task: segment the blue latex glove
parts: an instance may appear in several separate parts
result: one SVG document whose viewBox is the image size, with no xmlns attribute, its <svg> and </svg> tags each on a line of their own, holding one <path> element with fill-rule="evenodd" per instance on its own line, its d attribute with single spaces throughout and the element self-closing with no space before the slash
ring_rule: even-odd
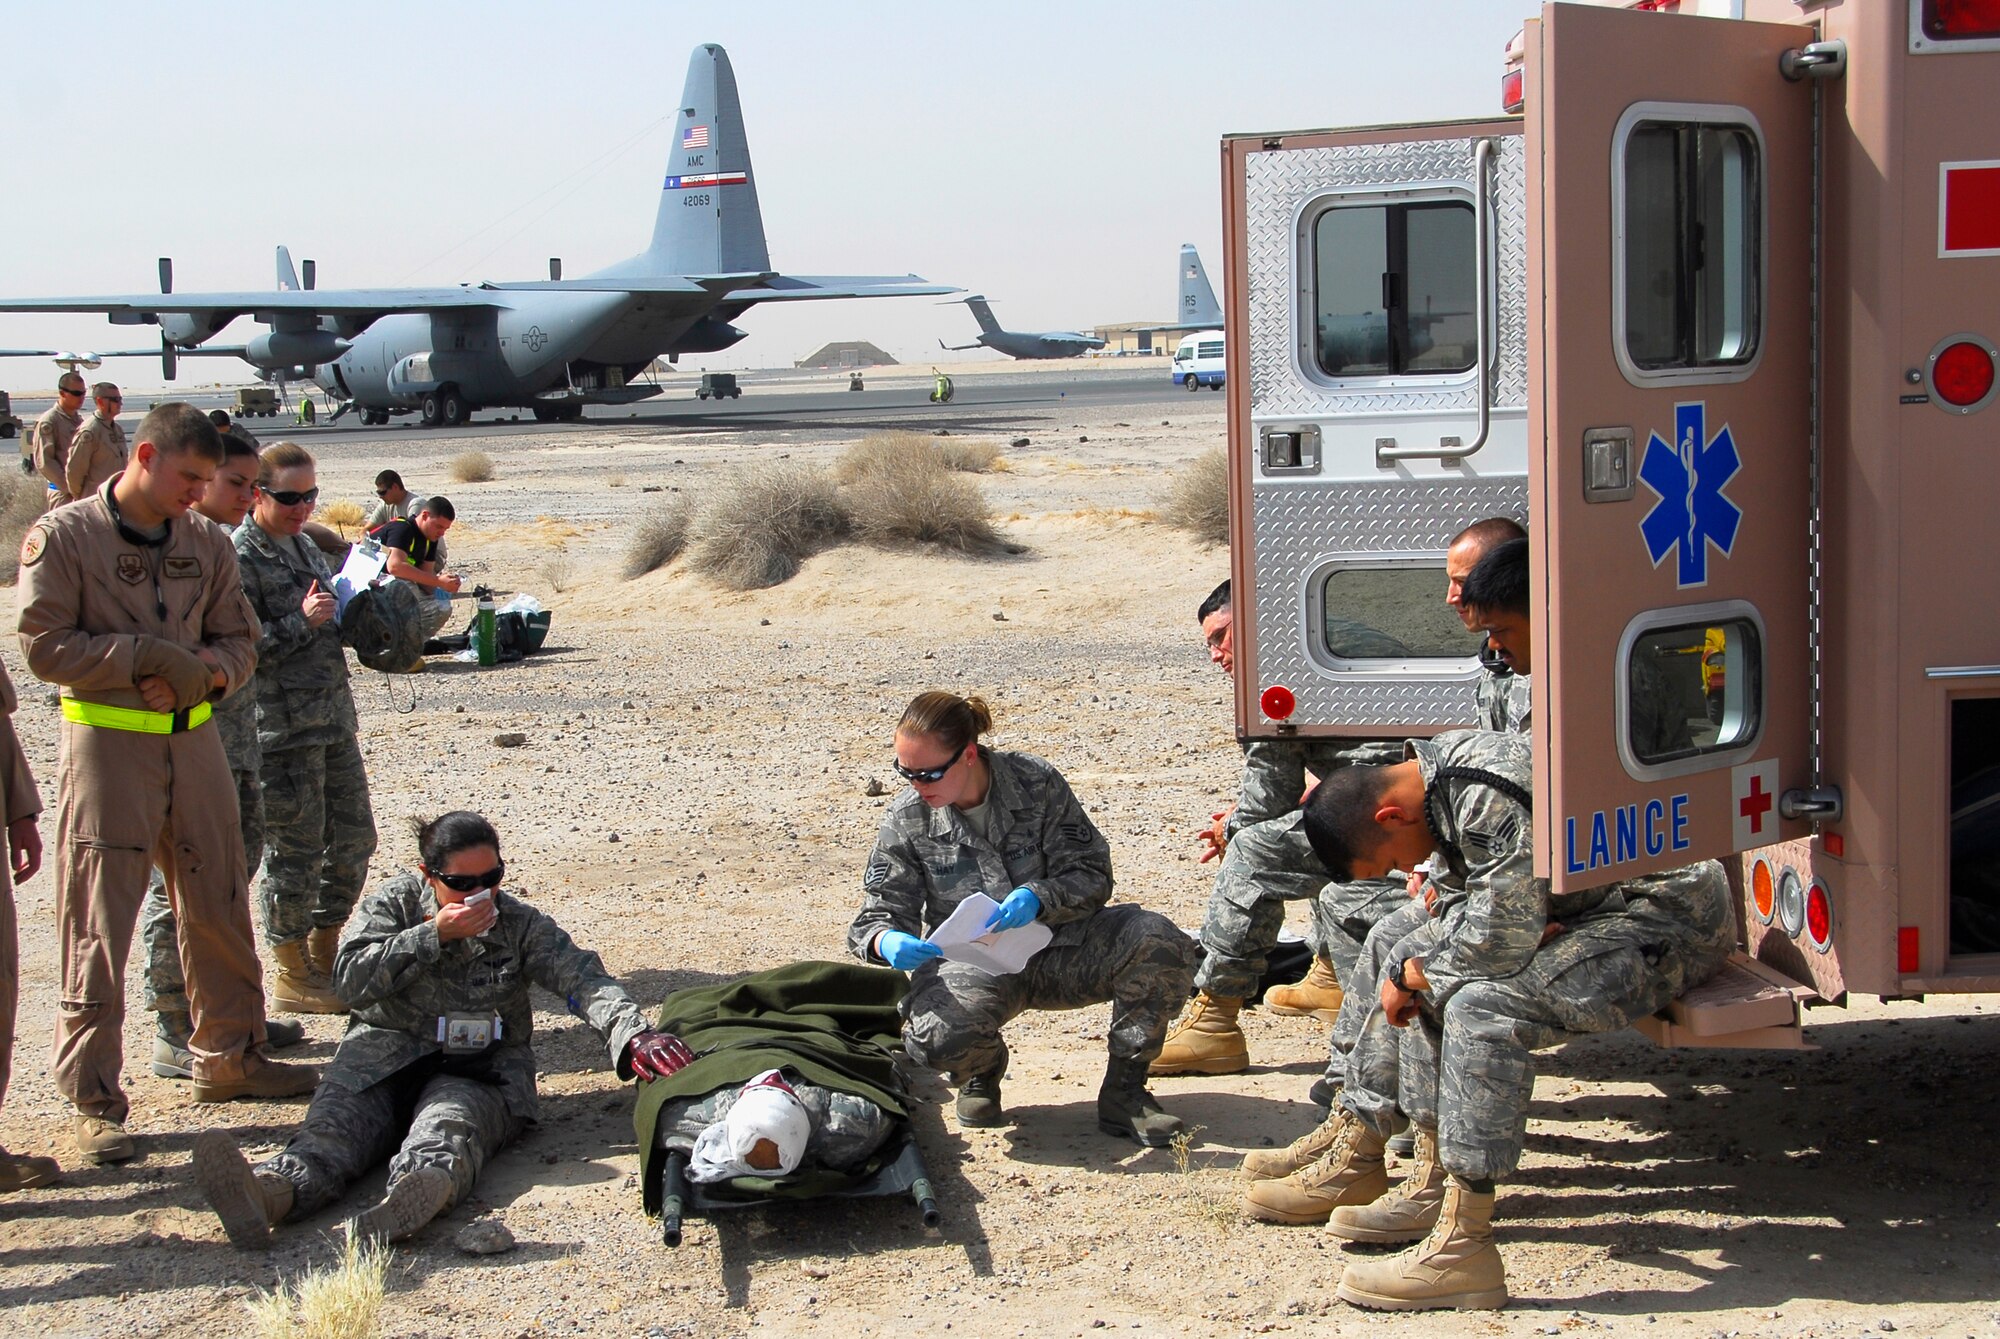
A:
<svg viewBox="0 0 2000 1339">
<path fill-rule="evenodd" d="M 988 931 L 1018 929 L 1032 922 L 1037 916 L 1041 908 L 1040 898 L 1027 887 L 1017 887 L 1005 898 L 983 927 Z"/>
<path fill-rule="evenodd" d="M 875 944 L 876 951 L 889 965 L 900 970 L 912 971 L 926 961 L 942 957 L 942 950 L 932 942 L 895 930 L 886 930 L 880 934 Z"/>
</svg>

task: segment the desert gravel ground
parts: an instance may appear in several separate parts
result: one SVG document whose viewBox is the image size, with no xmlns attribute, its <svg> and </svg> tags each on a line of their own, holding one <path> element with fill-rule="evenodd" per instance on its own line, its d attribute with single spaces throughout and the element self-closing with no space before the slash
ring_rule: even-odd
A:
<svg viewBox="0 0 2000 1339">
<path fill-rule="evenodd" d="M 641 1212 L 628 1101 L 590 1033 L 544 996 L 537 1024 L 545 1119 L 487 1171 L 474 1198 L 395 1253 L 384 1332 L 394 1336 L 956 1333 L 1326 1334 L 1985 1335 L 2000 1332 L 2000 1184 L 1990 1132 L 2000 1101 L 1991 1006 L 1960 998 L 1816 1012 L 1808 1053 L 1661 1052 L 1633 1034 L 1580 1040 L 1544 1057 L 1524 1169 L 1501 1193 L 1499 1234 L 1517 1301 L 1502 1314 L 1378 1317 L 1333 1301 L 1343 1253 L 1316 1230 L 1257 1226 L 1237 1216 L 1240 1152 L 1290 1139 L 1313 1121 L 1303 1093 L 1325 1050 L 1312 1021 L 1246 1014 L 1255 1067 L 1247 1076 L 1159 1081 L 1155 1090 L 1196 1132 L 1188 1149 L 1141 1151 L 1098 1135 L 1092 1115 L 1107 1011 L 1029 1015 L 1012 1028 L 1011 1130 L 959 1131 L 939 1086 L 917 1122 L 946 1218 L 930 1232 L 903 1201 L 864 1202 L 689 1222 L 686 1245 L 668 1251 Z M 1154 516 L 1170 472 L 1224 440 L 1221 396 L 1165 405 L 1014 410 L 1005 470 L 979 478 L 1020 556 L 980 560 L 843 546 L 816 556 L 793 581 L 748 595 L 721 593 L 676 565 L 629 584 L 616 575 L 631 524 L 670 490 L 714 487 L 730 467 L 773 460 L 831 461 L 847 440 L 834 433 L 675 433 L 607 427 L 540 438 L 411 432 L 385 444 L 327 442 L 320 473 L 329 497 L 360 499 L 385 465 L 458 503 L 453 563 L 473 581 L 535 593 L 555 610 L 550 651 L 518 666 L 355 678 L 382 840 L 376 879 L 413 862 L 409 817 L 466 805 L 495 818 L 524 891 L 602 955 L 639 1000 L 787 960 L 840 957 L 865 852 L 892 793 L 888 735 L 905 700 L 932 685 L 986 695 L 1000 722 L 995 743 L 1045 754 L 1061 767 L 1113 846 L 1119 892 L 1197 927 L 1210 880 L 1188 834 L 1233 791 L 1238 766 L 1224 685 L 1197 647 L 1192 611 L 1227 563 Z M 0 1302 L 8 1334 L 191 1336 L 246 1331 L 242 1298 L 333 1257 L 336 1211 L 283 1231 L 269 1256 L 233 1251 L 191 1186 L 187 1157 L 196 1131 L 224 1124 L 254 1153 L 278 1147 L 303 1104 L 200 1106 L 146 1070 L 151 1020 L 129 1018 L 128 1075 L 143 1156 L 123 1168 L 79 1167 L 46 1069 L 56 970 L 52 878 L 45 871 L 19 891 L 24 982 L 14 1083 L 0 1118 L 0 1142 L 65 1161 L 61 1185 L 0 1200 Z M 57 718 L 8 638 L 0 653 L 23 692 L 19 729 L 52 806 Z M 490 1258 L 461 1255 L 451 1237 L 482 1217 L 504 1222 L 520 1246 Z M 446 461 L 472 447 L 495 457 L 493 483 L 445 486 Z M 330 1057 L 339 1023 L 313 1018 L 311 1055 Z M 501 731 L 525 732 L 526 747 L 496 748 Z"/>
</svg>

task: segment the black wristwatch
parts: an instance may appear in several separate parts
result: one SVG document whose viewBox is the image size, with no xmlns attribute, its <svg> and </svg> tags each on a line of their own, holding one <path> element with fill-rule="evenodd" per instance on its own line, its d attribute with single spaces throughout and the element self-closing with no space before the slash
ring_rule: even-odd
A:
<svg viewBox="0 0 2000 1339">
<path fill-rule="evenodd" d="M 1405 975 L 1407 964 L 1410 959 L 1407 956 L 1396 961 L 1389 978 L 1398 989 L 1406 993 L 1416 993 L 1413 987 L 1408 984 Z"/>
</svg>

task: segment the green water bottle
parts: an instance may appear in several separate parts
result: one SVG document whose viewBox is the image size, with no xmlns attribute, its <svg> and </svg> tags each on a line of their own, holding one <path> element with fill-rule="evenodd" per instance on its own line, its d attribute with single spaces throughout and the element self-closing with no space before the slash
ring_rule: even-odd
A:
<svg viewBox="0 0 2000 1339">
<path fill-rule="evenodd" d="M 473 634 L 473 643 L 476 650 L 477 663 L 482 666 L 491 666 L 497 663 L 497 625 L 496 605 L 492 597 L 483 595 L 478 599 Z"/>
</svg>

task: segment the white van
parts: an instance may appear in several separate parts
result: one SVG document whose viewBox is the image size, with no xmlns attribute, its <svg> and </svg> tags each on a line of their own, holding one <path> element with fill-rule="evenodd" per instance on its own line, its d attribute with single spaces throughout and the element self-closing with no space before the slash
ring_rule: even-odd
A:
<svg viewBox="0 0 2000 1339">
<path fill-rule="evenodd" d="M 1223 330 L 1206 330 L 1185 336 L 1177 346 L 1172 365 L 1172 378 L 1175 385 L 1183 385 L 1191 392 L 1205 385 L 1217 391 L 1223 387 L 1225 379 L 1225 336 Z"/>
</svg>

